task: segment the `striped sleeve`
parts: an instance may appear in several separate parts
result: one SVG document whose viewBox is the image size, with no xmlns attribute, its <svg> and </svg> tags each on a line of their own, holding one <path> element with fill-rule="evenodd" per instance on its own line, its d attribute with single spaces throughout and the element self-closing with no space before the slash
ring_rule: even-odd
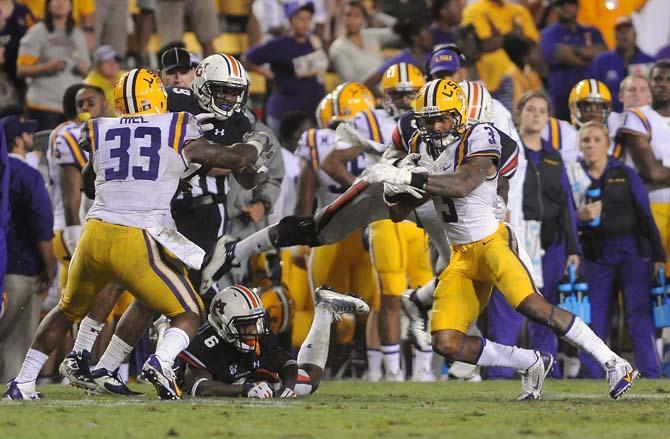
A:
<svg viewBox="0 0 670 439">
<path fill-rule="evenodd" d="M 623 115 L 623 122 L 617 132 L 624 132 L 651 137 L 652 132 L 651 130 L 651 126 L 648 119 L 644 113 L 637 108 L 633 108 L 626 111 Z"/>
<path fill-rule="evenodd" d="M 518 165 L 519 155 L 519 146 L 517 142 L 509 136 L 507 136 L 504 132 L 498 131 L 501 139 L 501 156 L 499 162 L 499 175 L 508 178 L 512 178 L 516 171 Z"/>
<path fill-rule="evenodd" d="M 374 111 L 367 109 L 356 114 L 353 120 L 353 123 L 357 131 L 363 136 L 368 139 L 380 144 L 383 143 L 382 135 L 379 121 Z"/>
<path fill-rule="evenodd" d="M 168 141 L 169 146 L 176 152 L 181 153 L 184 147 L 188 142 L 202 137 L 203 133 L 201 128 L 194 116 L 186 112 L 178 112 L 172 113 L 171 117 Z"/>
<path fill-rule="evenodd" d="M 467 130 L 462 142 L 466 144 L 464 154 L 466 158 L 478 156 L 483 156 L 490 157 L 497 162 L 501 155 L 501 140 L 499 132 L 491 124 L 477 124 Z"/>
<path fill-rule="evenodd" d="M 61 129 L 57 128 L 57 132 L 53 138 L 54 142 L 54 155 L 55 163 L 60 166 L 65 166 L 74 165 L 80 169 L 84 167 L 88 160 L 86 153 L 80 146 L 76 134 L 70 129 L 65 128 Z"/>
<path fill-rule="evenodd" d="M 311 128 L 304 132 L 301 136 L 296 149 L 295 154 L 302 159 L 308 162 L 308 163 L 314 170 L 318 169 L 319 163 L 319 159 L 317 143 L 317 129 Z"/>
</svg>

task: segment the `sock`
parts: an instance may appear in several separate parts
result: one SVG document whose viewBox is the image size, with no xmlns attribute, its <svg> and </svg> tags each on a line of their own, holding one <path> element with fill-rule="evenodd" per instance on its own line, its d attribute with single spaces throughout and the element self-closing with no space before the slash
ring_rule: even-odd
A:
<svg viewBox="0 0 670 439">
<path fill-rule="evenodd" d="M 240 261 L 246 261 L 250 256 L 270 250 L 274 248 L 269 236 L 269 227 L 265 227 L 259 231 L 238 242 L 235 248 L 235 256 Z"/>
<path fill-rule="evenodd" d="M 381 351 L 376 349 L 367 349 L 368 370 L 370 375 L 381 376 L 382 371 L 382 367 L 383 355 Z"/>
<path fill-rule="evenodd" d="M 19 373 L 15 379 L 19 383 L 23 383 L 36 381 L 41 370 L 46 361 L 50 357 L 46 354 L 31 348 L 27 353 Z"/>
<path fill-rule="evenodd" d="M 157 348 L 155 354 L 162 363 L 172 365 L 175 359 L 180 352 L 188 348 L 190 341 L 190 339 L 186 332 L 179 328 L 175 327 L 171 327 L 166 330 L 161 344 Z"/>
<path fill-rule="evenodd" d="M 125 384 L 127 384 L 129 379 L 129 364 L 127 363 L 122 363 L 119 367 L 119 371 L 118 373 L 120 377 Z"/>
<path fill-rule="evenodd" d="M 308 334 L 299 351 L 297 359 L 299 365 L 306 364 L 312 364 L 324 369 L 328 355 L 330 336 L 331 323 L 334 315 L 331 306 L 324 303 L 322 303 L 316 306 L 314 314 L 314 318 Z"/>
<path fill-rule="evenodd" d="M 383 362 L 385 371 L 387 375 L 391 374 L 395 375 L 399 373 L 400 369 L 400 344 L 394 344 L 392 345 L 381 345 L 381 351 L 383 355 Z"/>
<path fill-rule="evenodd" d="M 104 368 L 111 372 L 120 367 L 132 350 L 133 348 L 115 334 L 114 333 L 110 342 L 95 368 L 95 369 Z"/>
<path fill-rule="evenodd" d="M 90 353 L 95 342 L 105 324 L 105 322 L 100 323 L 86 316 L 80 321 L 79 328 L 73 349 L 74 351 L 79 352 L 85 350 Z"/>
<path fill-rule="evenodd" d="M 533 350 L 524 349 L 514 346 L 508 346 L 496 343 L 486 339 L 482 338 L 483 345 L 481 354 L 475 365 L 489 367 L 507 367 L 521 371 L 525 371 L 537 361 L 537 356 Z"/>
<path fill-rule="evenodd" d="M 566 333 L 562 338 L 577 347 L 589 354 L 605 368 L 605 363 L 613 358 L 618 357 L 592 330 L 583 320 L 576 316 Z"/>
<path fill-rule="evenodd" d="M 425 351 L 417 349 L 415 349 L 414 356 L 414 370 L 431 370 L 432 366 L 432 362 L 433 352 L 432 350 Z"/>
<path fill-rule="evenodd" d="M 434 301 L 433 296 L 438 280 L 435 278 L 430 281 L 424 285 L 415 290 L 415 296 L 418 300 L 424 307 L 428 308 L 432 307 L 433 301 Z"/>
</svg>

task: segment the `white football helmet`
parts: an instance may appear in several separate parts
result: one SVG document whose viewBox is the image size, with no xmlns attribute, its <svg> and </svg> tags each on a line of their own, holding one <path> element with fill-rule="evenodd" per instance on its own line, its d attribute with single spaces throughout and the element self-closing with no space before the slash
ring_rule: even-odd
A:
<svg viewBox="0 0 670 439">
<path fill-rule="evenodd" d="M 232 56 L 224 54 L 214 54 L 203 59 L 195 70 L 192 87 L 201 108 L 215 115 L 217 119 L 224 120 L 230 117 L 235 112 L 243 111 L 247 99 L 249 82 L 247 72 L 240 62 Z"/>
<path fill-rule="evenodd" d="M 253 291 L 241 285 L 234 285 L 225 288 L 214 296 L 211 303 L 208 320 L 213 329 L 227 342 L 243 352 L 253 352 L 259 347 L 259 337 L 267 333 L 265 309 L 258 295 Z"/>
<path fill-rule="evenodd" d="M 493 100 L 488 90 L 481 83 L 470 81 L 461 81 L 459 84 L 466 96 L 468 101 L 467 118 L 468 125 L 480 123 L 493 123 L 494 119 Z"/>
</svg>

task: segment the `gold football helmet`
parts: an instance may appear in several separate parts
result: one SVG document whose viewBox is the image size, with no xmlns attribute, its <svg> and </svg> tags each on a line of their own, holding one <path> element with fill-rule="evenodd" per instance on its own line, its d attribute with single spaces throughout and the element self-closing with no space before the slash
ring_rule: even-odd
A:
<svg viewBox="0 0 670 439">
<path fill-rule="evenodd" d="M 467 100 L 463 91 L 457 83 L 448 79 L 437 79 L 426 83 L 418 92 L 414 103 L 417 126 L 422 138 L 426 142 L 429 151 L 433 157 L 437 157 L 450 144 L 462 136 L 466 128 L 467 118 Z"/>
<path fill-rule="evenodd" d="M 594 121 L 606 125 L 611 111 L 611 106 L 612 98 L 611 93 L 607 86 L 602 82 L 594 79 L 586 79 L 577 83 L 572 89 L 569 96 L 569 106 L 573 125 L 580 127 L 587 122 Z"/>
<path fill-rule="evenodd" d="M 295 304 L 287 288 L 280 286 L 274 286 L 263 291 L 260 296 L 262 302 L 268 314 L 269 326 L 275 334 L 281 334 L 288 330 L 292 324 L 293 319 L 295 312 Z"/>
<path fill-rule="evenodd" d="M 117 116 L 148 114 L 159 114 L 167 112 L 167 95 L 163 84 L 158 75 L 147 69 L 140 68 L 131 70 L 122 76 L 117 82 L 114 89 L 115 108 Z"/>
<path fill-rule="evenodd" d="M 412 109 L 412 103 L 418 90 L 426 83 L 420 69 L 413 65 L 402 62 L 391 66 L 384 73 L 381 80 L 382 96 L 382 104 L 384 108 L 389 114 L 395 118 L 399 118 L 401 114 Z"/>
<path fill-rule="evenodd" d="M 345 82 L 337 87 L 332 93 L 333 111 L 333 115 L 331 119 L 331 123 L 351 120 L 358 112 L 368 109 L 375 109 L 375 99 L 373 94 L 364 84 L 357 82 Z"/>
<path fill-rule="evenodd" d="M 316 112 L 316 117 L 317 123 L 319 128 L 327 128 L 331 122 L 333 115 L 333 98 L 332 94 L 328 94 L 320 101 L 317 107 Z"/>
</svg>

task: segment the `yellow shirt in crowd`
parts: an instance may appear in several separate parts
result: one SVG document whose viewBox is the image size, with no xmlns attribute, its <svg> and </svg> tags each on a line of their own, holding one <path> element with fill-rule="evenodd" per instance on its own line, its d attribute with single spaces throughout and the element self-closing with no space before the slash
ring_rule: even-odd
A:
<svg viewBox="0 0 670 439">
<path fill-rule="evenodd" d="M 100 88 L 104 91 L 108 110 L 108 116 L 115 116 L 114 87 L 116 83 L 126 71 L 119 71 L 116 78 L 111 82 L 104 77 L 94 69 L 92 69 L 84 80 L 85 84 L 96 86 Z"/>
<path fill-rule="evenodd" d="M 96 9 L 95 0 L 72 0 L 72 10 L 75 21 L 78 21 L 80 15 L 89 15 L 94 13 Z M 21 3 L 25 5 L 30 9 L 37 20 L 43 20 L 45 9 L 45 0 L 18 0 L 18 3 Z"/>
<path fill-rule="evenodd" d="M 532 17 L 529 11 L 524 6 L 504 0 L 501 6 L 491 0 L 480 0 L 467 6 L 464 10 L 462 24 L 465 25 L 472 23 L 479 38 L 486 39 L 493 36 L 492 25 L 497 29 L 500 34 L 504 35 L 513 31 L 515 26 L 519 26 L 522 29 L 524 36 L 534 41 L 539 42 L 539 34 Z"/>
<path fill-rule="evenodd" d="M 629 16 L 635 12 L 640 10 L 646 4 L 646 0 L 579 0 L 579 9 L 577 19 L 580 24 L 590 25 L 599 29 L 608 47 L 613 50 L 615 43 L 615 32 L 614 25 L 617 18 L 624 16 Z"/>
</svg>

